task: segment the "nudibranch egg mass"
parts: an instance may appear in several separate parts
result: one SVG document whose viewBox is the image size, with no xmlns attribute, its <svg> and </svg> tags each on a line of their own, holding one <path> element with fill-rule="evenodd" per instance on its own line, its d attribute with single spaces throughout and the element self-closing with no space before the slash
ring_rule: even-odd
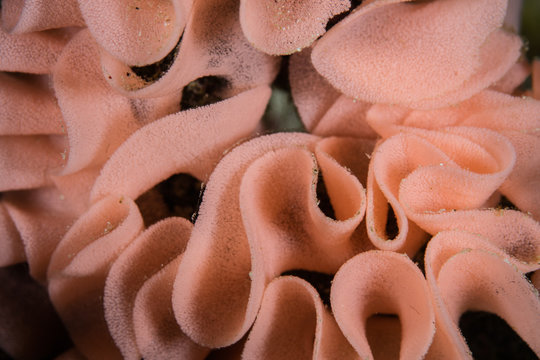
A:
<svg viewBox="0 0 540 360">
<path fill-rule="evenodd" d="M 518 35 L 520 0 L 325 0 L 307 1 L 275 0 L 1 0 L 0 9 L 0 358 L 29 359 L 407 359 L 539 358 L 540 349 L 540 61 L 523 57 L 523 41 Z M 503 323 L 495 329 L 465 321 L 472 314 Z M 494 330 L 498 340 L 486 345 L 475 338 L 492 336 Z"/>
</svg>

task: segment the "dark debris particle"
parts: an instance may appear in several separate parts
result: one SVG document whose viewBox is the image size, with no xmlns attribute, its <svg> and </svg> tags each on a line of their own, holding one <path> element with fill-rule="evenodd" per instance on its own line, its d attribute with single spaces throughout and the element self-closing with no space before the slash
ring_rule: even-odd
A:
<svg viewBox="0 0 540 360">
<path fill-rule="evenodd" d="M 158 184 L 140 196 L 136 201 L 147 227 L 165 218 L 176 216 L 182 217 L 194 222 L 196 218 L 204 189 L 202 183 L 197 179 L 188 174 L 176 174 Z"/>
<path fill-rule="evenodd" d="M 318 205 L 322 212 L 328 217 L 336 220 L 335 212 L 331 204 L 331 203 L 324 180 L 323 176 L 321 171 L 318 171 L 318 178 L 316 190 Z"/>
<path fill-rule="evenodd" d="M 324 305 L 330 310 L 330 294 L 331 284 L 334 276 L 332 275 L 318 272 L 303 270 L 291 270 L 285 272 L 280 275 L 285 276 L 295 276 L 301 278 L 309 283 L 316 289 L 319 294 Z"/>
<path fill-rule="evenodd" d="M 138 67 L 139 66 L 134 66 L 130 69 L 139 77 L 143 80 L 148 83 L 152 83 L 159 79 L 169 70 L 178 54 L 179 49 L 179 45 L 182 39 L 182 35 L 174 48 L 161 60 L 152 64 L 147 65 Z"/>
<path fill-rule="evenodd" d="M 206 76 L 195 80 L 185 86 L 182 92 L 181 109 L 184 110 L 190 109 L 212 104 L 224 100 L 223 91 L 229 87 L 229 83 L 225 78 L 214 76 Z"/>
<path fill-rule="evenodd" d="M 537 358 L 533 351 L 505 321 L 496 315 L 488 312 L 478 311 L 467 311 L 460 317 L 459 326 L 462 333 L 466 340 L 475 360 L 496 360 L 511 359 L 532 360 Z"/>
</svg>

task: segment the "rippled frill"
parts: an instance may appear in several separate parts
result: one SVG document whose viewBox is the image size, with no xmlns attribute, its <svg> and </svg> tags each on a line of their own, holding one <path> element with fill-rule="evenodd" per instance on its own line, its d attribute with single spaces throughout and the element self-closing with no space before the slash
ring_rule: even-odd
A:
<svg viewBox="0 0 540 360">
<path fill-rule="evenodd" d="M 430 347 L 435 331 L 435 316 L 427 284 L 419 268 L 405 255 L 388 251 L 374 250 L 357 255 L 342 266 L 334 277 L 331 290 L 332 311 L 340 328 L 361 359 L 419 359 L 424 357 Z"/>
<path fill-rule="evenodd" d="M 101 60 L 106 79 L 117 90 L 131 97 L 143 98 L 161 96 L 179 91 L 195 79 L 206 76 L 222 76 L 228 83 L 228 95 L 233 95 L 258 85 L 269 84 L 275 77 L 279 67 L 280 59 L 259 52 L 250 45 L 242 33 L 239 20 L 239 0 L 212 0 L 195 2 L 191 5 L 190 1 L 173 1 L 140 3 L 120 4 L 115 1 L 84 1 L 83 12 L 85 18 L 94 17 L 96 28 L 90 27 L 90 31 L 104 47 Z M 166 34 L 173 39 L 164 49 L 169 49 L 159 57 L 147 59 L 145 50 L 128 46 L 132 42 L 138 43 L 140 37 L 157 30 L 147 30 L 143 26 L 170 28 L 180 26 L 182 31 L 156 32 L 156 36 Z M 100 24 L 107 19 L 111 19 L 111 27 L 124 29 L 122 23 L 127 22 L 126 29 L 134 30 L 121 36 L 122 42 L 103 29 Z M 171 7 L 174 11 L 167 12 L 159 6 Z M 111 16 L 107 8 L 109 2 L 114 10 Z M 98 27 L 102 33 L 95 35 Z M 148 42 L 149 46 L 154 46 L 154 42 Z M 177 9 L 183 3 L 183 10 Z"/>
<path fill-rule="evenodd" d="M 135 261 L 132 254 L 138 251 L 146 251 L 144 244 L 159 240 L 163 232 L 171 234 L 167 222 L 142 233 L 144 226 L 138 205 L 133 200 L 158 183 L 176 173 L 186 172 L 204 181 L 224 151 L 240 139 L 249 135 L 255 129 L 267 103 L 270 93 L 268 87 L 262 86 L 215 104 L 173 114 L 148 124 L 131 135 L 113 154 L 103 167 L 90 192 L 90 209 L 79 218 L 55 249 L 48 268 L 48 288 L 51 299 L 68 330 L 78 350 L 89 358 L 120 358 L 121 354 L 130 357 L 143 351 L 148 355 L 167 348 L 166 340 L 156 345 L 152 340 L 151 327 L 144 318 L 146 311 L 139 313 L 145 326 L 138 326 L 140 342 L 135 341 L 132 310 L 139 287 L 143 285 L 142 277 L 151 275 L 145 272 L 153 263 L 146 253 L 141 271 L 128 275 L 123 261 Z M 179 253 L 182 246 L 175 242 L 189 237 L 190 226 L 181 220 L 170 225 L 184 235 L 178 238 L 171 235 L 170 245 Z M 123 280 L 134 285 L 133 289 L 123 285 Z M 159 313 L 162 308 L 152 308 L 151 311 Z M 200 353 L 201 348 L 189 344 L 193 348 Z M 159 259 L 160 264 L 166 265 L 166 259 Z M 111 273 L 105 290 L 105 283 L 109 272 Z M 152 348 L 160 345 L 158 351 Z M 130 267 L 129 272 L 136 270 Z M 109 320 L 109 328 L 105 319 Z"/>
<path fill-rule="evenodd" d="M 264 2 L 253 0 L 240 0 L 240 20 L 243 32 L 253 46 L 266 53 L 274 55 L 287 55 L 298 51 L 312 44 L 315 40 L 326 32 L 325 28 L 329 19 L 348 10 L 351 5 L 349 0 L 327 1 L 329 0 L 306 1 L 284 0 L 286 1 Z"/>
<path fill-rule="evenodd" d="M 0 91 L 2 106 L 0 132 L 2 166 L 1 189 L 4 193 L 1 201 L 3 230 L 6 235 L 2 237 L 2 266 L 28 260 L 33 277 L 44 282 L 46 265 L 54 247 L 75 219 L 87 209 L 90 188 L 104 162 L 121 143 L 134 131 L 161 116 L 178 110 L 180 95 L 176 94 L 161 98 L 135 101 L 118 94 L 110 88 L 103 78 L 99 62 L 99 50 L 87 31 L 82 30 L 73 36 L 64 47 L 47 75 L 38 75 L 3 73 Z"/>
<path fill-rule="evenodd" d="M 540 150 L 540 102 L 531 98 L 515 97 L 490 90 L 486 90 L 466 101 L 455 106 L 429 111 L 411 110 L 395 106 L 375 105 L 368 111 L 367 122 L 384 138 L 394 135 L 403 138 L 430 133 L 435 135 L 447 142 L 455 135 L 449 135 L 460 128 L 464 131 L 478 133 L 472 141 L 477 143 L 488 151 L 492 160 L 498 163 L 491 171 L 500 171 L 503 167 L 510 166 L 506 171 L 504 181 L 490 187 L 492 192 L 497 190 L 505 196 L 522 211 L 531 213 L 536 220 L 540 218 L 540 198 L 537 190 L 540 185 L 540 158 L 537 154 Z M 460 156 L 478 157 L 473 153 L 478 151 L 468 147 L 456 148 L 453 152 Z M 497 157 L 501 155 L 508 156 L 511 152 L 515 152 L 515 163 L 512 168 L 508 162 L 505 166 Z M 456 209 L 460 207 L 451 206 L 453 200 L 445 204 L 441 203 L 428 210 L 433 211 Z M 477 172 L 472 164 L 464 164 L 462 168 Z M 458 194 L 464 194 L 464 190 L 457 189 L 451 196 L 456 199 Z M 470 195 L 469 200 L 478 197 L 480 193 Z M 484 196 L 477 201 L 488 200 Z M 383 142 L 380 147 L 387 149 Z M 413 157 L 422 158 L 417 153 Z M 457 141 L 453 147 L 459 146 Z M 500 152 L 507 148 L 506 153 Z M 441 163 L 446 163 L 441 157 Z M 374 164 L 380 161 L 374 159 Z M 401 189 L 406 185 L 402 184 Z"/>
<path fill-rule="evenodd" d="M 350 15 L 331 29 L 315 44 L 311 55 L 315 68 L 334 86 L 346 95 L 366 102 L 400 104 L 416 108 L 434 108 L 457 103 L 468 98 L 497 81 L 508 71 L 520 56 L 521 41 L 518 36 L 509 33 L 501 28 L 505 14 L 507 0 L 458 0 L 416 1 L 412 2 L 400 0 L 376 0 L 365 2 Z"/>
<path fill-rule="evenodd" d="M 366 116 L 371 104 L 351 98 L 339 92 L 322 76 L 315 69 L 311 61 L 312 48 L 307 48 L 301 52 L 293 55 L 289 58 L 289 79 L 291 86 L 291 94 L 301 119 L 307 131 L 318 136 L 349 136 L 375 139 L 377 135 L 366 121 Z"/>
<path fill-rule="evenodd" d="M 313 135 L 295 134 L 276 134 L 255 139 L 234 149 L 219 163 L 208 182 L 198 218 L 175 280 L 173 302 L 176 318 L 183 330 L 195 341 L 209 347 L 221 347 L 234 343 L 243 337 L 253 323 L 261 302 L 264 290 L 269 281 L 288 270 L 300 269 L 330 274 L 335 272 L 343 262 L 353 255 L 371 247 L 362 227 L 357 227 L 364 215 L 365 195 L 361 181 L 366 178 L 367 158 L 355 156 L 371 150 L 372 141 L 341 138 L 321 139 Z M 327 217 L 317 206 L 316 187 L 320 170 L 337 220 Z"/>
<path fill-rule="evenodd" d="M 426 249 L 425 262 L 426 276 L 435 309 L 437 331 L 426 359 L 452 359 L 457 358 L 472 359 L 471 353 L 459 329 L 458 325 L 461 315 L 467 311 L 485 311 L 496 314 L 507 322 L 538 356 L 540 352 L 540 342 L 537 325 L 540 320 L 540 299 L 537 291 L 523 274 L 539 268 L 540 243 L 539 238 L 540 225 L 522 215 L 509 214 L 493 216 L 488 214 L 473 221 L 482 221 L 483 232 L 479 233 L 458 230 L 441 232 L 430 241 Z"/>
</svg>

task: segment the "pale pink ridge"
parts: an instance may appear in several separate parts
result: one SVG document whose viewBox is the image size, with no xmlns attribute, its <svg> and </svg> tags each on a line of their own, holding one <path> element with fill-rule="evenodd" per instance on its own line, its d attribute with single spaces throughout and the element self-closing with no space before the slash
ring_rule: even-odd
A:
<svg viewBox="0 0 540 360">
<path fill-rule="evenodd" d="M 366 2 L 352 14 L 338 24 L 314 45 L 312 57 L 315 68 L 333 85 L 347 95 L 369 102 L 397 103 L 426 108 L 456 103 L 487 87 L 503 76 L 518 58 L 521 42 L 518 37 L 499 30 L 505 14 L 506 0 L 474 0 L 444 0 L 425 2 L 379 1 Z"/>
<path fill-rule="evenodd" d="M 301 50 L 309 45 L 326 32 L 325 27 L 328 20 L 332 17 L 350 9 L 350 0 L 318 0 L 314 1 L 298 0 L 287 0 L 272 2 L 268 2 L 253 0 L 240 0 L 240 20 L 244 34 L 255 48 L 272 55 L 287 55 Z"/>
<path fill-rule="evenodd" d="M 359 254 L 345 263 L 334 277 L 331 292 L 332 310 L 339 326 L 348 340 L 362 359 L 387 358 L 418 359 L 426 355 L 435 331 L 435 320 L 433 307 L 425 280 L 417 266 L 405 255 L 377 250 Z M 398 318 L 384 318 L 379 315 L 397 315 Z M 379 342 L 377 337 L 386 337 L 387 342 Z M 369 333 L 377 330 L 376 334 Z M 395 332 L 401 335 L 395 336 Z"/>
</svg>

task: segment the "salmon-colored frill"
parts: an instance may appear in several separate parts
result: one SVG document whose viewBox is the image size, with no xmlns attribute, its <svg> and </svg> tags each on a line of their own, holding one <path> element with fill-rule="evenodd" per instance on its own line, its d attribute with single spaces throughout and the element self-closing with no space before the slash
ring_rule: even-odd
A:
<svg viewBox="0 0 540 360">
<path fill-rule="evenodd" d="M 368 235 L 370 224 L 363 219 L 373 188 L 365 190 L 374 169 L 368 158 L 375 141 L 368 139 L 337 137 L 324 138 L 305 134 L 278 134 L 259 137 L 234 148 L 221 159 L 209 177 L 195 225 L 182 218 L 170 217 L 145 229 L 139 209 L 132 199 L 175 172 L 188 172 L 200 177 L 211 163 L 201 162 L 200 154 L 206 152 L 204 139 L 192 139 L 189 153 L 167 151 L 184 142 L 169 143 L 149 134 L 156 129 L 167 129 L 166 118 L 140 130 L 124 143 L 106 164 L 92 190 L 92 206 L 72 227 L 54 252 L 49 268 L 49 293 L 79 351 L 91 358 L 167 358 L 181 355 L 187 358 L 204 358 L 212 348 L 228 346 L 244 340 L 241 352 L 245 358 L 267 358 L 300 357 L 353 359 L 360 358 L 416 358 L 455 353 L 467 356 L 467 348 L 456 325 L 460 315 L 468 309 L 489 311 L 500 315 L 512 325 L 537 354 L 540 346 L 533 330 L 539 314 L 538 295 L 522 273 L 538 270 L 540 225 L 528 216 L 517 211 L 473 210 L 452 212 L 461 218 L 450 231 L 442 231 L 429 242 L 425 258 L 426 277 L 407 256 L 386 249 Z M 317 291 L 309 283 L 295 276 L 281 275 L 292 270 L 306 270 L 335 275 L 331 290 L 331 309 L 324 306 Z M 322 212 L 318 189 L 323 181 L 334 214 Z M 409 250 L 418 246 L 405 235 L 405 240 L 386 241 Z M 469 184 L 484 183 L 482 176 L 470 175 Z M 498 296 L 492 298 L 476 287 L 484 285 Z M 135 151 L 144 138 L 148 153 Z M 451 215 L 439 215 L 445 221 L 452 221 Z M 255 96 L 263 88 L 242 96 Z M 193 134 L 180 138 L 186 142 Z"/>
<path fill-rule="evenodd" d="M 0 287 L 0 348 L 16 358 L 44 357 L 44 347 L 54 328 L 66 329 L 63 359 L 201 359 L 225 356 L 248 359 L 469 359 L 473 357 L 458 322 L 467 310 L 498 314 L 540 357 L 540 130 L 540 63 L 519 59 L 522 41 L 504 26 L 507 0 L 365 0 L 349 13 L 351 1 L 161 0 L 2 0 L 0 26 L 0 282 L 8 285 Z M 286 64 L 292 97 L 307 133 L 280 133 L 254 137 L 272 94 L 270 85 Z M 196 215 L 188 219 L 161 207 L 159 187 L 181 173 L 204 183 L 203 189 L 182 189 L 200 197 Z M 221 84 L 217 98 L 203 104 L 184 105 L 185 90 L 202 78 L 212 78 Z M 532 71 L 532 90 L 519 88 Z M 322 286 L 305 274 L 329 280 Z M 282 64 L 278 55 L 292 55 Z"/>
</svg>

